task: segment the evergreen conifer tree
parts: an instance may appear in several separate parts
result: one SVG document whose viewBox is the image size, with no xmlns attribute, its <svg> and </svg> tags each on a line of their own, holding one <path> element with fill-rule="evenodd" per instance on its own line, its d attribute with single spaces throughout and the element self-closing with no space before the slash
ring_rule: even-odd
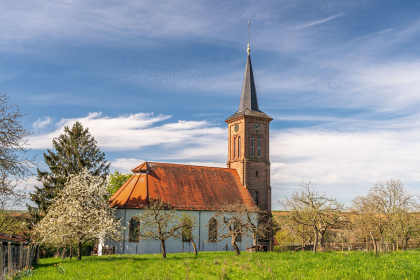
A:
<svg viewBox="0 0 420 280">
<path fill-rule="evenodd" d="M 52 201 L 64 187 L 65 183 L 69 180 L 70 176 L 80 173 L 85 169 L 92 175 L 101 177 L 105 180 L 109 172 L 110 163 L 105 160 L 105 155 L 97 146 L 97 142 L 90 133 L 88 128 L 84 129 L 80 122 L 76 122 L 71 129 L 67 125 L 64 129 L 64 133 L 57 138 L 53 138 L 53 146 L 56 151 L 48 150 L 43 154 L 45 162 L 48 166 L 50 170 L 44 171 L 37 169 L 37 180 L 43 183 L 41 187 L 35 186 L 35 192 L 30 194 L 30 198 L 37 207 L 27 205 L 31 215 L 31 223 L 37 223 L 41 218 L 40 213 L 46 214 L 49 206 L 51 205 Z"/>
</svg>

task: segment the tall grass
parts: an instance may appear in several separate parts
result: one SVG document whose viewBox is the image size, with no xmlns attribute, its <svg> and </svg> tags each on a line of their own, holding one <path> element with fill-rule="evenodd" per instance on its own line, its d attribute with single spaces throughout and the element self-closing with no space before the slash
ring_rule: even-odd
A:
<svg viewBox="0 0 420 280">
<path fill-rule="evenodd" d="M 207 279 L 344 279 L 420 279 L 420 251 L 408 251 L 407 252 L 387 253 L 376 256 L 370 253 L 362 252 L 350 252 L 346 253 L 334 252 L 327 252 L 314 255 L 310 252 L 256 253 L 243 253 L 237 257 L 233 252 L 202 252 L 197 257 L 189 253 L 168 254 L 168 258 L 164 261 L 160 255 L 121 255 L 97 257 L 85 257 L 82 261 L 72 260 L 64 260 L 53 258 L 40 260 L 40 264 L 35 267 L 36 272 L 30 279 Z"/>
</svg>

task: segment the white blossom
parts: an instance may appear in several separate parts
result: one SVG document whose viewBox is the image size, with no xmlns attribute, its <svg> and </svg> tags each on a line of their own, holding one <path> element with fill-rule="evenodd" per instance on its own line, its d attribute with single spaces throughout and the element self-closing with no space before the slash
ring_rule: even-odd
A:
<svg viewBox="0 0 420 280">
<path fill-rule="evenodd" d="M 81 245 L 88 241 L 94 240 L 100 237 L 118 241 L 123 239 L 124 228 L 121 224 L 121 221 L 116 219 L 114 214 L 115 209 L 111 208 L 106 198 L 109 194 L 104 183 L 102 177 L 91 175 L 85 170 L 77 175 L 72 175 L 69 181 L 49 208 L 47 214 L 36 228 L 35 231 L 40 241 L 60 245 L 78 244 L 79 248 L 79 260 L 80 256 Z"/>
</svg>

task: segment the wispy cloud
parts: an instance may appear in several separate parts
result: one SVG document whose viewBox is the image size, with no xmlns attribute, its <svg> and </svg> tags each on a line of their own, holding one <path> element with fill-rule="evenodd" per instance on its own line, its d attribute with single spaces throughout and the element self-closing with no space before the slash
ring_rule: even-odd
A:
<svg viewBox="0 0 420 280">
<path fill-rule="evenodd" d="M 295 28 L 297 30 L 306 28 L 318 25 L 332 20 L 342 16 L 344 15 L 344 13 L 340 13 L 326 18 L 324 19 L 314 21 L 304 24 L 300 25 Z"/>
<path fill-rule="evenodd" d="M 45 118 L 40 118 L 35 122 L 33 124 L 33 128 L 36 130 L 40 130 L 49 125 L 50 123 L 51 125 L 52 119 L 49 117 L 43 117 Z"/>
</svg>

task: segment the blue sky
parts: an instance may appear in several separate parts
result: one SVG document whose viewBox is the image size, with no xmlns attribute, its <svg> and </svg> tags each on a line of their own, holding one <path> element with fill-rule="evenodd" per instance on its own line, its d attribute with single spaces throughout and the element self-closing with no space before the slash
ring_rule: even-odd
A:
<svg viewBox="0 0 420 280">
<path fill-rule="evenodd" d="M 227 132 L 224 120 L 237 110 L 246 60 L 247 22 L 251 22 L 251 53 L 260 109 L 274 118 L 271 127 L 271 150 L 273 201 L 290 194 L 303 181 L 311 179 L 319 188 L 344 201 L 364 193 L 377 180 L 400 179 L 412 192 L 419 192 L 420 174 L 420 93 L 420 2 L 410 1 L 163 1 L 41 1 L 17 0 L 0 2 L 0 92 L 5 93 L 27 114 L 23 124 L 35 133 L 29 142 L 43 170 L 42 153 L 51 146 L 52 139 L 61 133 L 64 125 L 71 125 L 77 120 L 90 129 L 113 168 L 126 172 L 145 160 L 217 166 L 225 166 L 227 159 Z M 27 183 L 29 191 L 36 182 L 33 177 Z"/>
</svg>

